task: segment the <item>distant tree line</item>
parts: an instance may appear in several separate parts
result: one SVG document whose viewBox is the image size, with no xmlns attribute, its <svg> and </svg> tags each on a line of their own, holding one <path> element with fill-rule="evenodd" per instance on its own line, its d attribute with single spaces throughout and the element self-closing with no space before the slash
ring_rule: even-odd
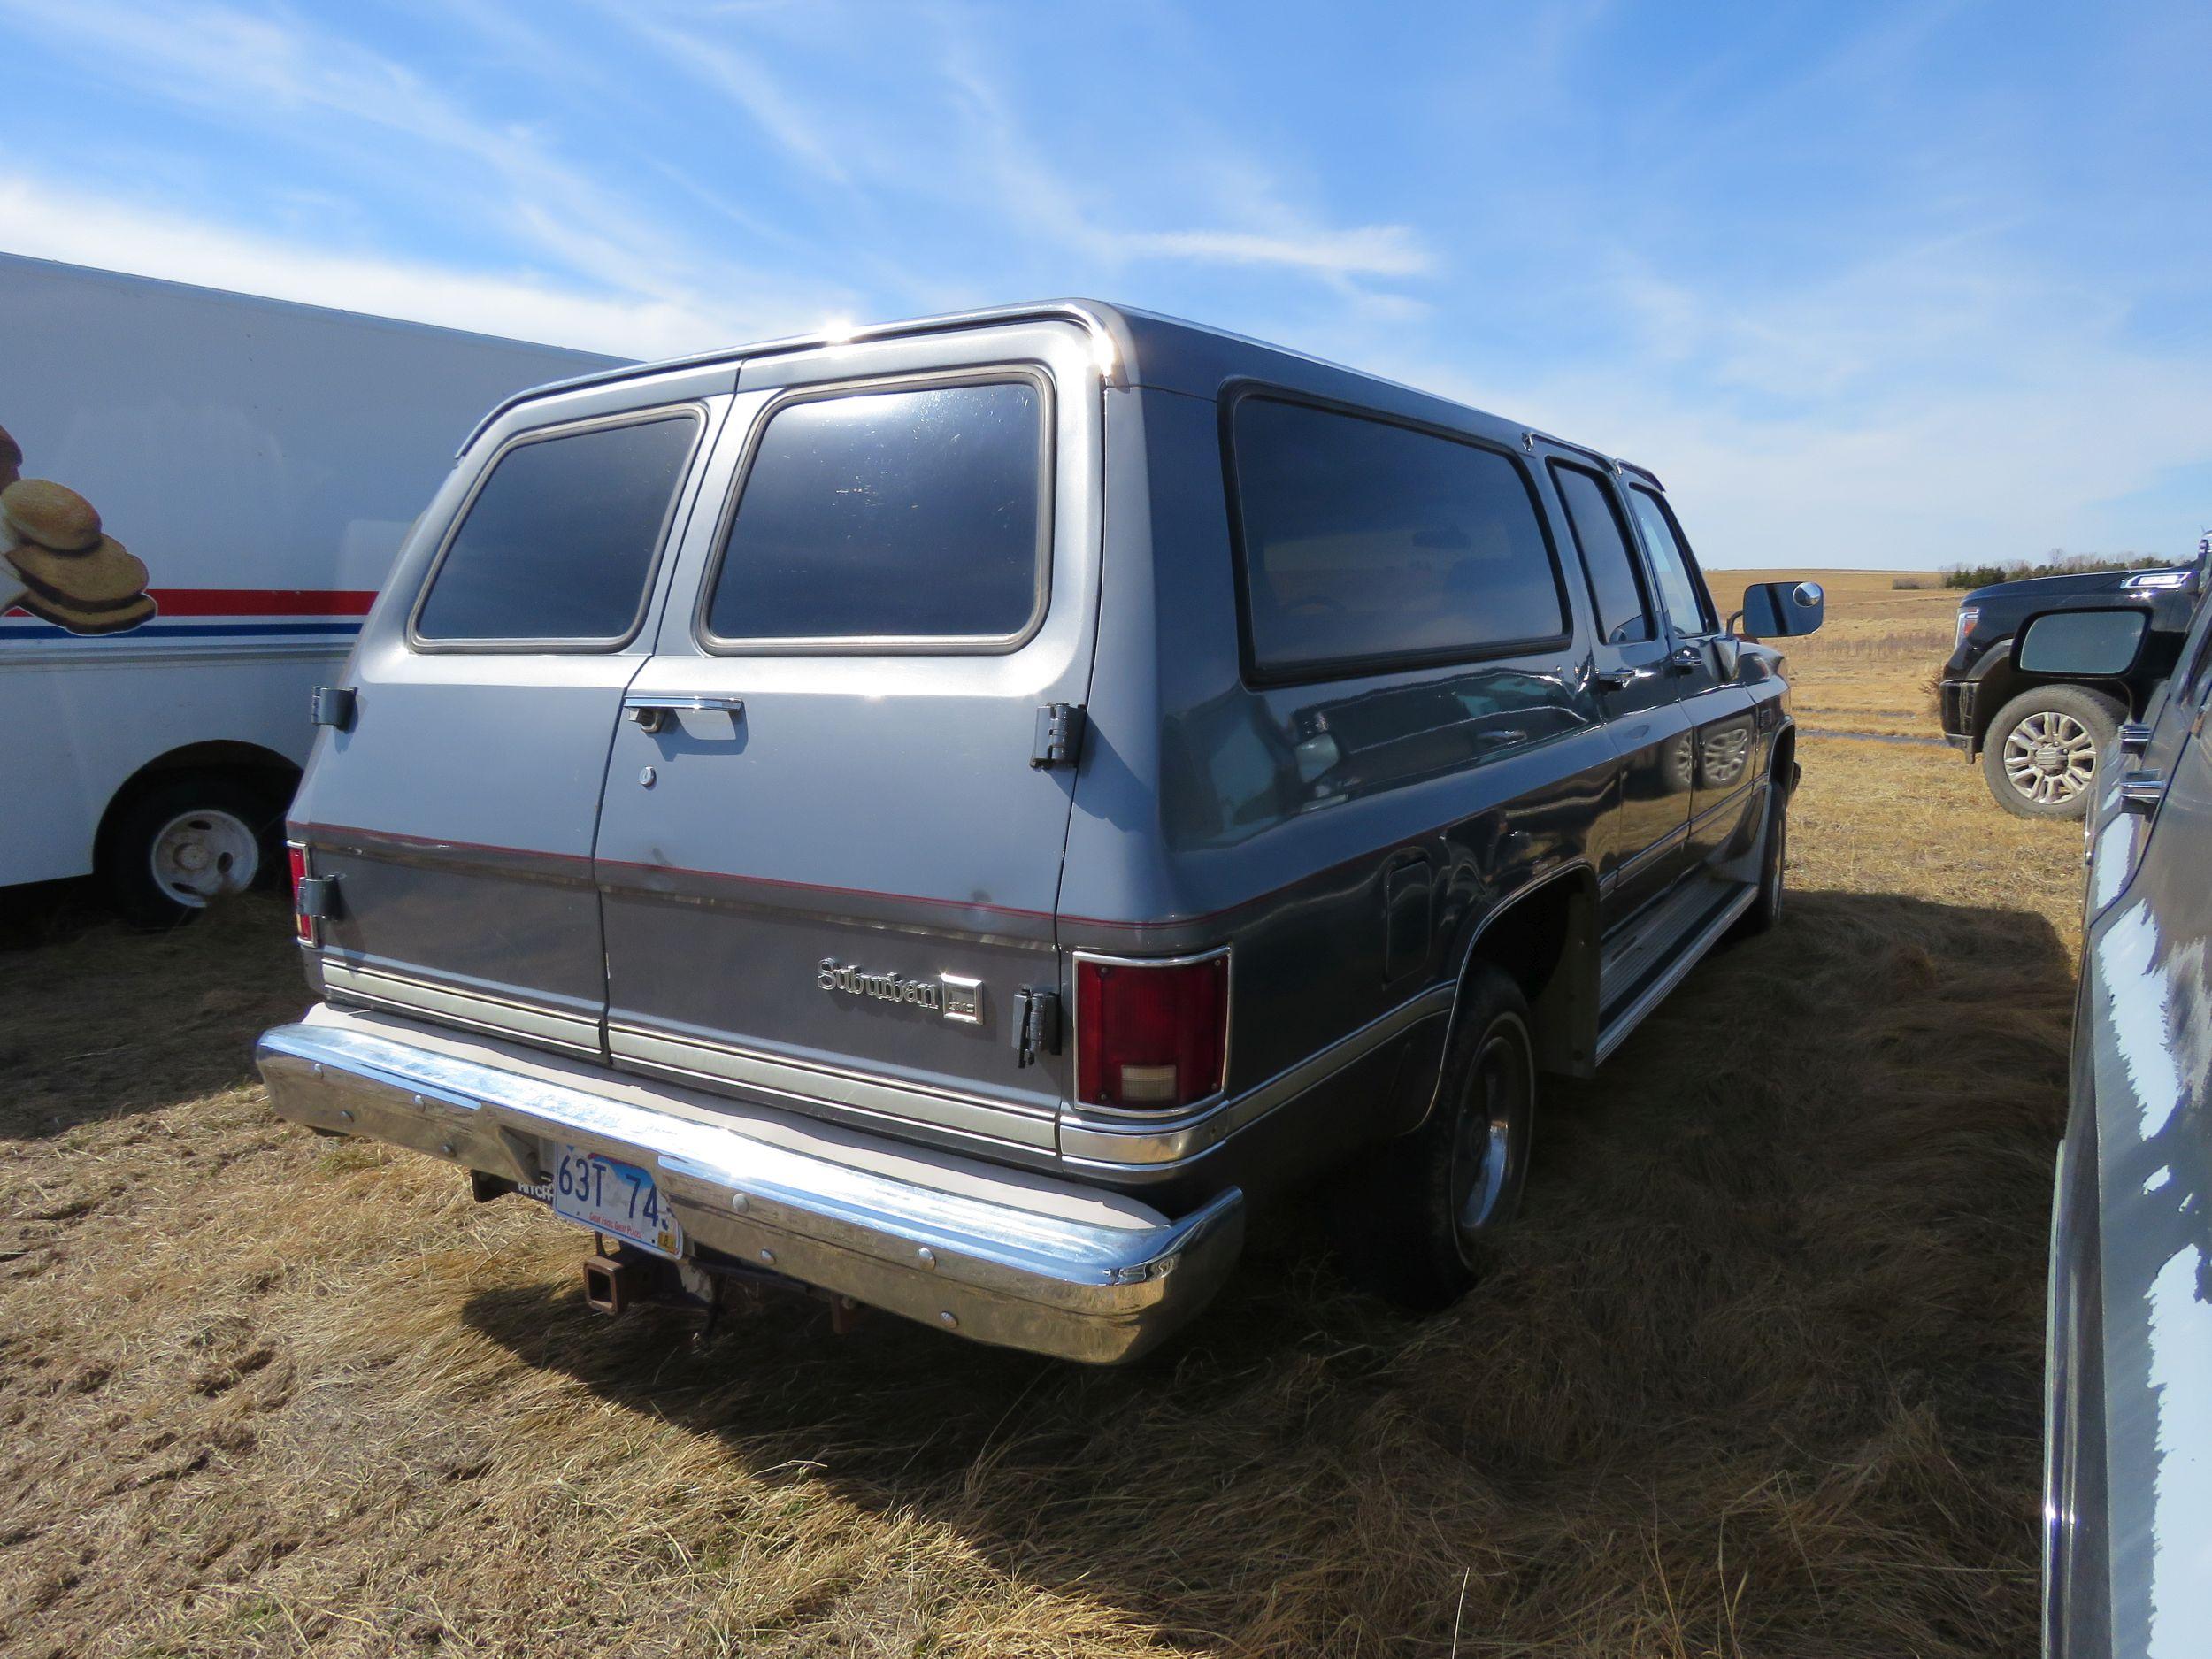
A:
<svg viewBox="0 0 2212 1659">
<path fill-rule="evenodd" d="M 1939 572 L 1939 586 L 1952 589 L 1970 589 L 1999 582 L 2048 575 L 2096 573 L 2118 571 L 2167 568 L 2176 562 L 2165 557 L 2126 552 L 2113 554 L 2070 554 L 2061 549 L 2052 549 L 2042 557 L 1945 566 Z M 1921 588 L 1936 585 L 1924 578 L 1907 577 L 1893 582 L 1895 588 Z"/>
</svg>

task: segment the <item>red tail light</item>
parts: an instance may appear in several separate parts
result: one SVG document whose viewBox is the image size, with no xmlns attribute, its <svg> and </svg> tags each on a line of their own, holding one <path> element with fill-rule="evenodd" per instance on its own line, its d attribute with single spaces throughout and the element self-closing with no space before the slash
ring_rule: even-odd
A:
<svg viewBox="0 0 2212 1659">
<path fill-rule="evenodd" d="M 309 874 L 306 848 L 297 843 L 288 843 L 290 889 L 294 899 L 296 935 L 299 941 L 311 946 L 319 942 L 317 921 L 299 908 L 298 891 L 301 883 Z"/>
<path fill-rule="evenodd" d="M 1196 960 L 1150 963 L 1079 956 L 1076 962 L 1076 1026 L 1077 1095 L 1081 1103 L 1141 1110 L 1169 1110 L 1207 1098 L 1224 1087 L 1228 1018 L 1228 956 L 1225 951 Z"/>
</svg>

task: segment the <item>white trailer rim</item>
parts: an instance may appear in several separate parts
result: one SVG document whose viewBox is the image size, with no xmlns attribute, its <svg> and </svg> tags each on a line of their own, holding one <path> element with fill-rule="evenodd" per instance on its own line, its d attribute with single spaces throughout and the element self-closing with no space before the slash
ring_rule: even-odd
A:
<svg viewBox="0 0 2212 1659">
<path fill-rule="evenodd" d="M 179 904 L 192 909 L 204 908 L 214 898 L 248 889 L 258 874 L 260 854 L 258 841 L 250 826 L 231 811 L 213 808 L 190 810 L 171 819 L 154 838 L 149 854 L 150 875 L 162 894 Z"/>
</svg>

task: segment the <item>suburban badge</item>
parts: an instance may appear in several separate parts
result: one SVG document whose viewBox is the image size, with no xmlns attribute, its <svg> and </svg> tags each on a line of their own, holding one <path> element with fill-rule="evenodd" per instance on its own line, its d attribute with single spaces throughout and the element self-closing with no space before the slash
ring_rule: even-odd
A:
<svg viewBox="0 0 2212 1659">
<path fill-rule="evenodd" d="M 982 986 L 979 979 L 947 974 L 933 979 L 913 979 L 895 972 L 874 973 L 854 965 L 840 964 L 833 957 L 822 959 L 818 972 L 818 987 L 824 991 L 843 993 L 930 1010 L 954 1022 L 972 1024 L 981 1023 Z"/>
</svg>

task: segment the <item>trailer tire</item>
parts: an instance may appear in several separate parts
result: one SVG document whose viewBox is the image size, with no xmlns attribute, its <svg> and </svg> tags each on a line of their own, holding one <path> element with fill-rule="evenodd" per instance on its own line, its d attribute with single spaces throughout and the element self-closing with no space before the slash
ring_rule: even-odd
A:
<svg viewBox="0 0 2212 1659">
<path fill-rule="evenodd" d="M 150 930 L 167 929 L 189 922 L 212 901 L 273 879 L 284 863 L 281 841 L 283 803 L 280 795 L 232 773 L 194 772 L 157 775 L 133 791 L 112 812 L 102 839 L 98 872 L 113 908 L 132 926 Z"/>
</svg>

